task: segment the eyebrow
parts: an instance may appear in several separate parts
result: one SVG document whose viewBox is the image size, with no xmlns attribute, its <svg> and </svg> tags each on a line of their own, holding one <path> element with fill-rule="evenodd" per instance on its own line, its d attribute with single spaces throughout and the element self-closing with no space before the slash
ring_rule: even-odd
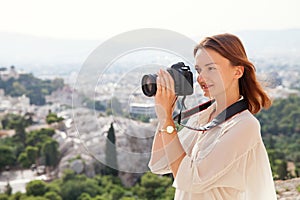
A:
<svg viewBox="0 0 300 200">
<path fill-rule="evenodd" d="M 213 62 L 209 63 L 208 63 L 204 65 L 206 67 L 210 65 L 217 64 Z M 195 65 L 195 69 L 200 68 L 198 65 Z"/>
<path fill-rule="evenodd" d="M 212 63 L 208 63 L 203 66 L 208 66 L 213 64 L 217 64 L 213 62 Z"/>
</svg>

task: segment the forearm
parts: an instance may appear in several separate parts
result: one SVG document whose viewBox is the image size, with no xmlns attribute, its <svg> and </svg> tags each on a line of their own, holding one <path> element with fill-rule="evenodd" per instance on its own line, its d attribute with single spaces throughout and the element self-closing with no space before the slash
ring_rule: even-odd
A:
<svg viewBox="0 0 300 200">
<path fill-rule="evenodd" d="M 155 97 L 155 102 L 156 106 L 155 108 L 158 119 L 160 123 L 158 129 L 159 130 L 165 130 L 169 126 L 175 127 L 174 121 L 172 119 L 172 115 L 177 97 L 176 96 L 174 86 L 174 81 L 171 75 L 167 72 L 163 70 L 158 71 L 157 84 L 157 89 Z M 171 132 L 170 134 L 165 131 L 161 131 L 156 134 L 155 142 L 154 140 L 153 150 L 156 151 L 156 155 L 166 156 L 166 160 L 174 176 L 176 176 L 179 166 L 185 154 L 184 150 L 180 142 L 176 131 Z M 160 151 L 161 148 L 164 151 Z"/>
<path fill-rule="evenodd" d="M 174 177 L 176 177 L 177 172 L 179 167 L 182 160 L 186 154 L 181 144 L 177 134 L 177 133 L 176 129 L 172 134 L 169 134 L 165 132 L 157 133 L 161 136 L 157 136 L 161 138 L 160 145 L 162 145 L 162 146 L 164 150 L 170 167 Z M 168 119 L 158 127 L 160 128 L 158 129 L 164 129 L 168 126 L 170 125 L 174 127 L 175 127 L 174 121 L 172 119 Z"/>
<path fill-rule="evenodd" d="M 165 152 L 162 139 L 161 134 L 158 130 L 159 130 L 159 126 L 158 129 L 156 131 L 153 142 L 152 146 L 152 150 L 151 155 L 152 155 L 151 159 L 151 163 L 155 163 L 164 156 L 165 156 Z"/>
</svg>

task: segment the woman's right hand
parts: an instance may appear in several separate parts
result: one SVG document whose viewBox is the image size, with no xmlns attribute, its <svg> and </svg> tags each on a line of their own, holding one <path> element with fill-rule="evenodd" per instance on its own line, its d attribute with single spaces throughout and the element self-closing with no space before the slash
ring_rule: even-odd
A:
<svg viewBox="0 0 300 200">
<path fill-rule="evenodd" d="M 157 89 L 155 97 L 155 108 L 158 119 L 161 124 L 168 120 L 172 120 L 172 115 L 175 107 L 175 103 L 177 99 L 175 92 L 174 85 L 174 81 L 171 75 L 166 71 L 161 69 L 158 73 L 157 82 Z"/>
</svg>

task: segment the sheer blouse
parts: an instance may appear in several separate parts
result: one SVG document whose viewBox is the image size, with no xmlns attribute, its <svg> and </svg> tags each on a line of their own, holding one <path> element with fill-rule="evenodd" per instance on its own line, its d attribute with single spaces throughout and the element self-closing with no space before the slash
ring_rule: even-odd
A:
<svg viewBox="0 0 300 200">
<path fill-rule="evenodd" d="M 245 110 L 223 123 L 203 133 L 184 128 L 177 133 L 180 143 L 177 144 L 182 146 L 186 154 L 180 165 L 175 179 L 173 185 L 176 189 L 175 196 L 175 200 L 273 200 L 277 199 L 271 170 L 267 153 L 260 134 L 260 125 L 257 119 L 247 110 Z M 162 174 L 171 173 L 167 160 L 166 155 L 156 152 L 152 152 L 149 167 L 153 173 Z M 214 106 L 214 104 L 204 111 L 191 117 L 187 124 L 196 127 L 206 124 Z M 174 150 L 174 153 L 181 155 L 178 151 Z M 159 137 L 157 133 L 154 137 Z M 177 155 L 171 155 L 173 158 Z"/>
</svg>

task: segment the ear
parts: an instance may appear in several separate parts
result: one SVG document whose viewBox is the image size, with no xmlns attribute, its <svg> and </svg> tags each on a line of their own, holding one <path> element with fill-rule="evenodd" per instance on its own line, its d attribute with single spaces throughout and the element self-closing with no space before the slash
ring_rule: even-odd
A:
<svg viewBox="0 0 300 200">
<path fill-rule="evenodd" d="M 235 74 L 234 75 L 236 79 L 238 79 L 242 77 L 244 73 L 244 66 L 235 66 Z"/>
</svg>

